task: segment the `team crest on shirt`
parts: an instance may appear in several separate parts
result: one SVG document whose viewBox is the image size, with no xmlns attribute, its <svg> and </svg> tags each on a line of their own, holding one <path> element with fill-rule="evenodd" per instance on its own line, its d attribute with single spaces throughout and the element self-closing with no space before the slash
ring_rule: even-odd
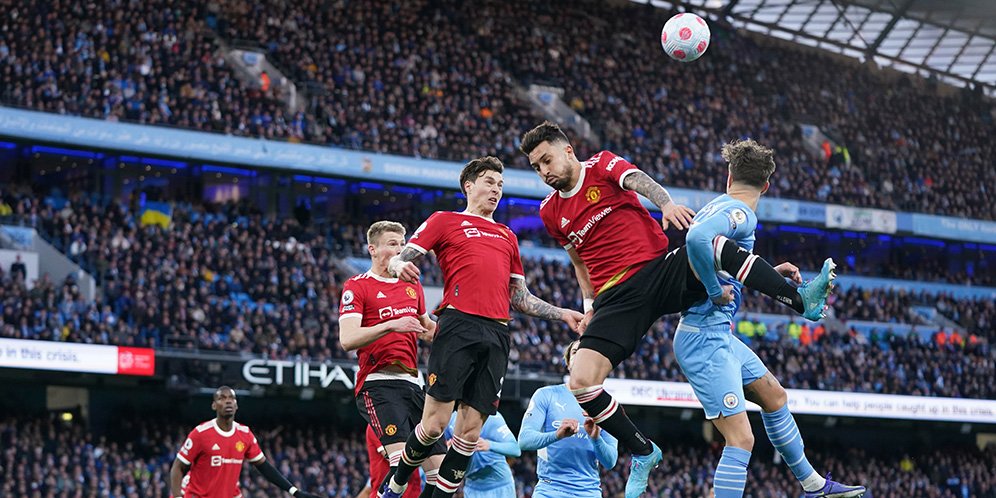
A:
<svg viewBox="0 0 996 498">
<path fill-rule="evenodd" d="M 242 453 L 245 449 L 245 443 L 241 441 L 237 441 L 239 442 L 236 442 L 235 447 L 236 451 Z"/>
<path fill-rule="evenodd" d="M 585 198 L 589 203 L 594 204 L 600 201 L 601 197 L 601 192 L 598 186 L 590 186 L 585 192 Z"/>
<path fill-rule="evenodd" d="M 405 291 L 408 297 L 414 299 L 418 298 L 416 292 L 414 288 L 409 286 L 410 287 L 407 287 Z"/>
<path fill-rule="evenodd" d="M 730 392 L 723 396 L 723 403 L 726 408 L 731 409 L 736 407 L 739 403 L 739 397 L 735 394 Z"/>
<path fill-rule="evenodd" d="M 430 386 L 434 385 L 437 379 L 437 378 L 436 374 L 432 373 L 430 373 L 430 375 L 428 377 L 428 382 Z"/>
<path fill-rule="evenodd" d="M 392 424 L 391 424 L 386 427 L 384 431 L 388 436 L 392 436 L 396 434 L 397 430 L 397 429 L 396 425 Z"/>
</svg>

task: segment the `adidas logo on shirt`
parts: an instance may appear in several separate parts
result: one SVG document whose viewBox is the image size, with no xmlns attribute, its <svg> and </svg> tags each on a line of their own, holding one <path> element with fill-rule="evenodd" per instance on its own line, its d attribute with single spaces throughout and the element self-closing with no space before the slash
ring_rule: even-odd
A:
<svg viewBox="0 0 996 498">
<path fill-rule="evenodd" d="M 379 291 L 376 297 L 379 298 L 385 298 L 387 297 L 384 293 Z"/>
<path fill-rule="evenodd" d="M 561 222 L 561 228 L 564 228 L 571 222 L 567 219 L 562 217 Z"/>
<path fill-rule="evenodd" d="M 472 226 L 474 225 L 470 222 L 465 220 L 465 221 L 462 222 L 460 226 Z"/>
<path fill-rule="evenodd" d="M 220 446 L 216 443 L 215 443 L 211 449 L 217 451 L 220 450 Z"/>
</svg>

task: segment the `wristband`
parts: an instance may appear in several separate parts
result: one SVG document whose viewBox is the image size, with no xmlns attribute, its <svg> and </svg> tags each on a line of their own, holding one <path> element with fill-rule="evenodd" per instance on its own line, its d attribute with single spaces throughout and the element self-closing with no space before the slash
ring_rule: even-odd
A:
<svg viewBox="0 0 996 498">
<path fill-rule="evenodd" d="M 298 488 L 294 486 L 292 486 L 288 491 L 292 496 L 298 491 Z"/>
<path fill-rule="evenodd" d="M 583 307 L 584 313 L 589 313 L 587 312 L 593 311 L 593 305 L 594 299 L 592 298 L 587 298 L 583 299 Z"/>
</svg>

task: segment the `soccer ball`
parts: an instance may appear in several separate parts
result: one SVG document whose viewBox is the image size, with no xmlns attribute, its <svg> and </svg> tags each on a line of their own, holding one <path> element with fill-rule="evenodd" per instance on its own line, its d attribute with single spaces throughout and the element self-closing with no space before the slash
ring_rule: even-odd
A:
<svg viewBox="0 0 996 498">
<path fill-rule="evenodd" d="M 678 13 L 665 23 L 661 35 L 661 43 L 665 53 L 672 58 L 681 62 L 691 62 L 702 56 L 709 46 L 711 35 L 710 30 L 705 20 L 693 13 Z"/>
</svg>

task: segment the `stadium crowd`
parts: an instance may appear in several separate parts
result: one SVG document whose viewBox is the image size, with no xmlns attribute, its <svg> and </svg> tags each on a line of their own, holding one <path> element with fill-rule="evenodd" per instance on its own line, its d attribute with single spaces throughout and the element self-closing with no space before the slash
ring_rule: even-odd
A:
<svg viewBox="0 0 996 498">
<path fill-rule="evenodd" d="M 770 195 L 853 205 L 991 219 L 996 212 L 983 202 L 996 175 L 985 159 L 993 156 L 991 102 L 963 101 L 956 97 L 937 97 L 909 79 L 889 81 L 869 70 L 823 55 L 730 32 L 722 23 L 712 23 L 712 48 L 704 58 L 691 64 L 668 63 L 658 44 L 660 29 L 671 13 L 648 5 L 561 1 L 545 2 L 487 0 L 461 4 L 462 18 L 479 33 L 486 46 L 518 80 L 550 83 L 565 88 L 565 100 L 599 128 L 603 145 L 629 155 L 636 163 L 672 185 L 722 191 L 726 168 L 718 153 L 721 144 L 735 137 L 752 136 L 776 148 L 779 167 Z M 817 161 L 803 147 L 795 123 L 815 123 L 849 147 L 852 161 Z"/>
<path fill-rule="evenodd" d="M 461 161 L 484 154 L 498 155 L 515 167 L 528 167 L 515 149 L 519 135 L 540 119 L 516 92 L 531 81 L 563 87 L 566 101 L 593 124 L 602 145 L 624 154 L 669 185 L 721 191 L 725 171 L 717 153 L 722 142 L 750 135 L 776 147 L 780 168 L 770 194 L 808 200 L 987 219 L 996 219 L 996 208 L 988 200 L 987 186 L 996 183 L 987 159 L 994 156 L 992 103 L 972 95 L 940 96 L 929 82 L 901 78 L 895 82 L 873 71 L 823 55 L 753 38 L 713 22 L 713 50 L 694 64 L 668 63 L 656 40 L 669 12 L 644 6 L 591 2 L 420 1 L 372 4 L 367 2 L 189 2 L 103 0 L 84 5 L 64 1 L 11 6 L 8 30 L 0 35 L 0 98 L 4 103 L 47 111 L 254 136 L 311 141 L 352 148 Z M 256 43 L 312 96 L 309 114 L 287 112 L 269 96 L 238 80 L 219 56 L 216 37 Z M 849 153 L 828 158 L 805 148 L 795 123 L 814 123 L 849 147 Z M 578 142 L 582 155 L 595 147 Z"/>
<path fill-rule="evenodd" d="M 106 498 L 167 498 L 169 468 L 189 427 L 172 422 L 145 419 L 123 420 L 121 426 L 100 436 L 86 429 L 80 421 L 66 422 L 45 416 L 0 418 L 0 495 L 39 498 L 101 497 Z M 996 466 L 996 447 L 981 451 L 975 448 L 956 447 L 884 457 L 859 450 L 806 451 L 818 466 L 866 486 L 876 495 L 886 498 L 911 497 L 937 498 L 986 497 L 996 493 L 996 478 L 990 470 Z M 354 498 L 364 486 L 368 477 L 367 455 L 361 431 L 341 432 L 314 424 L 298 424 L 265 428 L 249 421 L 265 453 L 290 480 L 322 496 L 333 498 Z M 660 468 L 652 473 L 649 491 L 652 496 L 709 496 L 714 467 L 721 448 L 716 445 L 664 442 L 664 458 Z M 800 495 L 798 484 L 785 465 L 774 461 L 760 450 L 750 464 L 746 490 L 753 496 L 780 497 Z M 530 498 L 536 481 L 536 455 L 529 453 L 511 462 L 519 496 Z M 245 498 L 278 496 L 282 493 L 246 465 L 239 482 Z M 615 468 L 602 471 L 603 497 L 621 496 L 628 457 L 622 454 Z"/>
<path fill-rule="evenodd" d="M 302 113 L 289 112 L 274 96 L 240 80 L 221 55 L 215 34 L 204 24 L 209 12 L 202 2 L 100 0 L 84 3 L 62 1 L 25 3 L 4 2 L 5 25 L 0 37 L 0 100 L 5 104 L 64 114 L 156 125 L 164 125 L 237 135 L 285 139 L 304 139 L 313 123 Z"/>
<path fill-rule="evenodd" d="M 295 220 L 270 221 L 246 204 L 176 206 L 170 228 L 141 225 L 134 206 L 101 204 L 77 194 L 60 208 L 25 197 L 15 203 L 20 219 L 48 233 L 57 246 L 92 270 L 101 283 L 102 295 L 96 302 L 87 302 L 72 278 L 60 282 L 44 276 L 29 289 L 20 275 L 3 269 L 5 285 L 0 290 L 0 336 L 107 344 L 208 349 L 317 360 L 351 358 L 339 347 L 336 313 L 341 285 L 352 273 L 342 257 L 344 248 L 352 246 L 358 256 L 363 233 L 346 225 L 302 228 Z M 990 347 L 996 310 L 989 299 L 956 299 L 923 291 L 848 288 L 832 297 L 832 317 L 845 322 L 855 320 L 879 322 L 869 335 L 852 328 L 832 329 L 791 320 L 770 328 L 747 318 L 737 332 L 756 349 L 787 387 L 985 398 L 996 393 L 988 380 L 996 371 L 994 354 Z M 518 316 L 513 327 L 512 370 L 556 373 L 562 348 L 573 336 L 560 325 Z M 633 357 L 621 366 L 618 375 L 643 379 L 684 380 L 670 353 L 674 316 L 659 322 Z M 572 270 L 557 262 L 525 259 L 526 277 L 534 293 L 560 306 L 578 307 L 578 288 Z M 926 319 L 914 308 L 935 305 L 938 312 L 966 326 L 967 332 L 947 330 L 932 338 L 906 331 L 910 325 L 926 326 Z M 745 312 L 785 313 L 785 309 L 761 296 L 747 298 Z M 438 267 L 427 262 L 427 280 L 438 280 Z"/>
</svg>

